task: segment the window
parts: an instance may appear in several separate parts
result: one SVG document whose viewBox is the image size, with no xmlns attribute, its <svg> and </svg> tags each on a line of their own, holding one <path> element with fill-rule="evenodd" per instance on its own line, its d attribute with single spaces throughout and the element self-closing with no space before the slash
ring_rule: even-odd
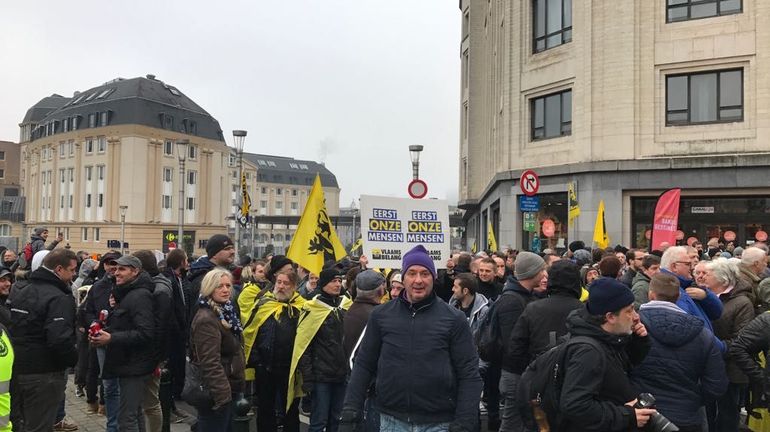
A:
<svg viewBox="0 0 770 432">
<path fill-rule="evenodd" d="M 292 189 L 292 191 L 291 195 L 296 197 L 298 194 L 298 193 L 297 189 Z"/>
<path fill-rule="evenodd" d="M 263 194 L 267 194 L 267 188 L 265 187 L 261 187 L 261 193 Z"/>
<path fill-rule="evenodd" d="M 195 208 L 195 202 L 194 204 L 195 198 L 191 197 L 188 197 L 187 200 L 187 209 L 190 210 L 194 210 Z"/>
<path fill-rule="evenodd" d="M 276 165 L 274 161 L 267 161 L 268 166 L 271 167 L 276 167 Z"/>
<path fill-rule="evenodd" d="M 98 197 L 97 207 L 102 208 L 104 205 L 104 194 L 99 192 Z"/>
<path fill-rule="evenodd" d="M 0 179 L 4 179 L 4 169 L 0 169 Z"/>
<path fill-rule="evenodd" d="M 291 205 L 291 210 L 298 210 L 298 203 L 296 202 L 292 202 Z"/>
<path fill-rule="evenodd" d="M 62 196 L 60 196 L 60 209 L 63 209 L 64 207 L 65 198 L 62 194 Z"/>
<path fill-rule="evenodd" d="M 299 164 L 300 169 L 303 170 L 308 170 L 308 166 L 305 164 Z"/>
<path fill-rule="evenodd" d="M 74 116 L 73 118 L 72 116 L 71 128 L 73 131 L 77 130 L 80 118 L 80 116 Z"/>
<path fill-rule="evenodd" d="M 275 207 L 278 211 L 282 210 L 283 206 L 283 202 L 281 201 L 276 201 L 275 204 L 276 204 Z"/>
<path fill-rule="evenodd" d="M 60 169 L 59 172 L 60 182 L 63 183 L 65 182 L 65 169 Z"/>
<path fill-rule="evenodd" d="M 230 166 L 235 166 L 237 161 L 236 159 L 236 155 L 235 154 L 231 152 L 229 155 L 228 164 Z"/>
<path fill-rule="evenodd" d="M 531 113 L 532 129 L 531 138 L 533 141 L 569 135 L 571 134 L 571 89 L 563 92 L 547 95 L 542 97 L 536 98 L 531 101 Z"/>
<path fill-rule="evenodd" d="M 68 152 L 70 157 L 74 155 L 74 148 L 75 150 L 74 140 L 69 140 L 68 143 Z"/>
<path fill-rule="evenodd" d="M 295 163 L 290 163 L 290 168 L 297 169 L 299 169 L 299 166 Z"/>
<path fill-rule="evenodd" d="M 173 116 L 168 115 L 164 114 L 161 114 L 162 120 L 163 128 L 169 130 L 173 130 L 174 121 Z"/>
<path fill-rule="evenodd" d="M 97 114 L 95 113 L 91 113 L 88 118 L 89 120 L 89 128 L 95 128 L 97 125 Z"/>
<path fill-rule="evenodd" d="M 282 194 L 282 188 L 276 188 L 276 194 L 277 196 L 281 196 Z"/>
<path fill-rule="evenodd" d="M 533 52 L 537 53 L 572 41 L 572 0 L 533 0 Z"/>
<path fill-rule="evenodd" d="M 92 194 L 88 193 L 90 194 L 86 194 L 86 208 L 91 208 L 92 198 Z"/>
<path fill-rule="evenodd" d="M 94 240 L 95 241 L 97 242 L 100 241 L 100 228 L 93 228 Z"/>
<path fill-rule="evenodd" d="M 97 99 L 101 99 L 105 97 L 113 91 L 115 89 L 105 89 L 107 90 L 103 90 L 96 98 Z"/>
<path fill-rule="evenodd" d="M 194 121 L 190 121 L 188 125 L 188 133 L 193 135 L 197 135 L 197 122 Z"/>
<path fill-rule="evenodd" d="M 68 168 L 69 181 L 72 182 L 74 182 L 74 168 Z"/>
<path fill-rule="evenodd" d="M 4 161 L 5 159 L 5 151 L 0 151 L 0 161 Z"/>
<path fill-rule="evenodd" d="M 171 168 L 164 167 L 163 172 L 163 181 L 166 182 L 172 182 L 172 180 L 173 172 Z"/>
<path fill-rule="evenodd" d="M 91 137 L 87 138 L 86 139 L 86 143 L 85 150 L 86 154 L 90 154 L 93 153 L 94 149 L 94 145 L 93 138 L 89 138 Z"/>
<path fill-rule="evenodd" d="M 265 200 L 261 200 L 260 203 L 260 208 L 265 209 L 267 208 L 267 201 Z"/>
<path fill-rule="evenodd" d="M 190 145 L 188 148 L 188 155 L 189 159 L 194 160 L 197 158 L 197 147 L 193 145 Z"/>
<path fill-rule="evenodd" d="M 166 140 L 164 144 L 164 155 L 169 156 L 173 156 L 173 144 L 171 140 Z"/>
<path fill-rule="evenodd" d="M 740 13 L 742 10 L 742 0 L 667 0 L 667 22 L 675 22 Z"/>
<path fill-rule="evenodd" d="M 71 209 L 73 208 L 73 200 L 74 202 L 73 196 L 74 195 L 70 194 L 68 199 L 69 203 L 68 207 Z"/>
<path fill-rule="evenodd" d="M 97 172 L 98 180 L 104 180 L 105 174 L 105 166 L 103 165 L 98 165 L 97 168 Z"/>
<path fill-rule="evenodd" d="M 66 155 L 66 148 L 65 141 L 64 143 L 63 141 L 59 143 L 59 154 L 60 158 L 64 158 Z"/>
<path fill-rule="evenodd" d="M 92 179 L 92 171 L 93 167 L 91 166 L 86 166 L 84 167 L 85 173 L 85 177 L 86 181 L 91 181 Z"/>
<path fill-rule="evenodd" d="M 171 209 L 172 207 L 172 196 L 170 195 L 163 195 L 162 198 L 162 208 L 165 209 Z"/>
<path fill-rule="evenodd" d="M 743 69 L 689 74 L 685 75 L 670 75 L 666 77 L 666 125 L 670 126 L 722 122 L 736 122 L 743 121 Z"/>
<path fill-rule="evenodd" d="M 100 113 L 100 126 L 102 126 L 103 127 L 108 125 L 109 117 L 109 111 L 105 111 Z"/>
<path fill-rule="evenodd" d="M 106 149 L 106 137 L 102 136 L 101 136 L 97 138 L 97 143 L 98 153 L 105 153 Z"/>
<path fill-rule="evenodd" d="M 195 185 L 197 181 L 197 172 L 195 171 L 189 171 L 187 176 L 188 178 L 188 184 L 193 185 Z"/>
<path fill-rule="evenodd" d="M 82 241 L 88 241 L 88 228 L 83 228 L 81 229 L 82 233 Z"/>
<path fill-rule="evenodd" d="M 10 236 L 11 234 L 11 225 L 6 224 L 2 224 L 1 226 L 0 224 L 0 236 Z"/>
<path fill-rule="evenodd" d="M 64 118 L 61 123 L 62 125 L 62 132 L 68 132 L 69 128 L 69 122 L 70 122 L 69 118 Z"/>
<path fill-rule="evenodd" d="M 260 159 L 259 161 L 258 159 L 258 164 L 262 166 L 267 166 L 267 165 L 266 161 Z"/>
</svg>

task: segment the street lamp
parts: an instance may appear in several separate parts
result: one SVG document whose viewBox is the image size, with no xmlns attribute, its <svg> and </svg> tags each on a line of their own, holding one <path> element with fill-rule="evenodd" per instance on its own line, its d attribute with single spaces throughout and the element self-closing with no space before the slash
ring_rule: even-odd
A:
<svg viewBox="0 0 770 432">
<path fill-rule="evenodd" d="M 235 225 L 235 240 L 236 260 L 239 260 L 239 254 L 241 241 L 240 236 L 240 214 L 242 202 L 241 180 L 243 175 L 242 170 L 243 168 L 242 163 L 244 143 L 247 131 L 243 130 L 233 130 L 233 136 L 234 146 L 238 159 L 238 197 L 237 202 L 239 205 L 236 212 Z"/>
<path fill-rule="evenodd" d="M 184 189 L 185 181 L 185 163 L 188 153 L 189 139 L 180 139 L 176 141 L 177 151 L 179 163 L 179 189 L 180 195 L 179 202 L 179 206 L 177 242 L 177 248 L 184 250 L 183 243 L 184 217 L 184 209 L 185 193 Z"/>
<path fill-rule="evenodd" d="M 410 156 L 412 164 L 413 175 L 413 179 L 415 180 L 419 179 L 419 160 L 420 154 L 423 150 L 423 145 L 410 145 L 409 148 Z"/>
<path fill-rule="evenodd" d="M 119 210 L 121 221 L 121 239 L 120 252 L 122 256 L 124 254 L 125 238 L 125 220 L 128 206 L 126 205 L 119 206 Z"/>
</svg>

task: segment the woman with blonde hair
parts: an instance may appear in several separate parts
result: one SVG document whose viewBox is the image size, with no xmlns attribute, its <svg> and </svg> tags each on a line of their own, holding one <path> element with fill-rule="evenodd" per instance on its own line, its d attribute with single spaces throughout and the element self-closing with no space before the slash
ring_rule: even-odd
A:
<svg viewBox="0 0 770 432">
<path fill-rule="evenodd" d="M 218 266 L 208 272 L 202 280 L 199 299 L 191 327 L 191 361 L 199 368 L 203 385 L 210 393 L 213 403 L 212 407 L 198 407 L 198 432 L 230 431 L 233 412 L 233 403 L 243 390 L 245 361 L 241 346 L 242 332 L 241 323 L 230 300 L 233 278 L 230 272 Z"/>
</svg>

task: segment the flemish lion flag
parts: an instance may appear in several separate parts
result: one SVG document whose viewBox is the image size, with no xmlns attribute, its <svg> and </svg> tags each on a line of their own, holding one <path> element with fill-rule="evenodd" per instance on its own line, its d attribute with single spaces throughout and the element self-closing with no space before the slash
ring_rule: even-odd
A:
<svg viewBox="0 0 770 432">
<path fill-rule="evenodd" d="M 246 226 L 249 220 L 250 206 L 250 197 L 248 193 L 245 172 L 242 172 L 241 179 L 241 188 L 242 194 L 241 205 L 239 213 L 238 218 L 239 223 L 244 227 Z"/>
<path fill-rule="evenodd" d="M 350 252 L 350 254 L 352 254 L 363 246 L 363 242 L 361 237 L 359 235 L 359 237 L 356 241 L 351 247 Z"/>
<path fill-rule="evenodd" d="M 596 243 L 599 248 L 605 248 L 609 246 L 610 241 L 608 233 L 607 233 L 605 217 L 605 206 L 603 200 L 600 200 L 597 216 L 594 229 L 593 241 Z"/>
<path fill-rule="evenodd" d="M 311 192 L 286 256 L 299 265 L 318 275 L 322 270 L 324 262 L 328 260 L 336 261 L 344 257 L 347 253 L 336 233 L 327 212 L 324 195 L 319 174 L 317 174 Z"/>
<path fill-rule="evenodd" d="M 489 222 L 488 220 L 487 245 L 487 249 L 494 252 L 498 251 L 496 239 L 493 231 L 493 227 L 490 220 Z"/>
<path fill-rule="evenodd" d="M 570 222 L 580 215 L 580 208 L 578 200 L 574 182 L 568 182 L 568 195 L 569 205 L 568 218 L 569 222 Z"/>
</svg>

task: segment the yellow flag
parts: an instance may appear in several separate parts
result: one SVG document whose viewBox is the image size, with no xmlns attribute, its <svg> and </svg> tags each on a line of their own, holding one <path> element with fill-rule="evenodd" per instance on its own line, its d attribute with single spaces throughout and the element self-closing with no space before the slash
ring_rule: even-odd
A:
<svg viewBox="0 0 770 432">
<path fill-rule="evenodd" d="M 246 226 L 249 220 L 250 204 L 250 197 L 248 193 L 245 172 L 242 172 L 241 177 L 241 187 L 242 195 L 241 206 L 239 211 L 238 220 L 244 228 Z"/>
<path fill-rule="evenodd" d="M 605 206 L 603 200 L 601 200 L 599 206 L 596 220 L 594 230 L 593 240 L 599 248 L 607 248 L 610 242 L 609 236 L 607 232 L 605 218 Z"/>
<path fill-rule="evenodd" d="M 477 252 L 477 245 L 475 241 L 474 241 L 471 247 L 471 253 L 474 254 Z"/>
<path fill-rule="evenodd" d="M 325 199 L 319 174 L 317 174 L 311 192 L 286 256 L 299 265 L 317 275 L 321 272 L 324 262 L 329 260 L 337 261 L 348 254 L 339 239 L 328 215 L 325 203 Z"/>
<path fill-rule="evenodd" d="M 351 247 L 350 252 L 352 254 L 363 246 L 363 242 L 361 237 L 359 237 L 356 241 Z"/>
<path fill-rule="evenodd" d="M 568 196 L 569 204 L 568 219 L 570 223 L 574 219 L 580 215 L 580 208 L 578 200 L 575 186 L 575 182 L 568 182 Z"/>
<path fill-rule="evenodd" d="M 490 220 L 488 222 L 487 245 L 487 249 L 494 252 L 498 251 L 496 239 L 493 231 L 493 227 Z"/>
</svg>

